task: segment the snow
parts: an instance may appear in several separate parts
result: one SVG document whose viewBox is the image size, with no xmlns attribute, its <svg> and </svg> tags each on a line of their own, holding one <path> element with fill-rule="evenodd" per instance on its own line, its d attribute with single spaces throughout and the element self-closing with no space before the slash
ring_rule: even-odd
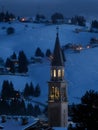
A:
<svg viewBox="0 0 98 130">
<path fill-rule="evenodd" d="M 56 33 L 56 29 L 57 25 L 46 25 L 42 24 L 26 23 L 21 23 L 15 22 L 10 24 L 6 23 L 0 23 L 0 55 L 4 60 L 12 54 L 14 50 L 18 56 L 19 51 L 23 50 L 26 54 L 29 60 L 32 56 L 33 56 L 37 47 L 40 47 L 43 52 L 45 53 L 48 48 L 52 51 L 53 51 L 55 41 Z M 80 102 L 80 97 L 88 90 L 93 89 L 97 91 L 98 91 L 98 86 L 97 88 L 98 80 L 98 57 L 97 59 L 98 52 L 98 48 L 93 48 L 89 49 L 85 49 L 83 50 L 79 53 L 74 53 L 65 51 L 65 55 L 67 60 L 65 64 L 65 79 L 68 85 L 68 96 L 69 104 L 74 102 L 76 103 Z M 36 99 L 34 97 L 34 100 L 36 100 L 46 104 L 48 96 L 48 85 L 47 83 L 50 79 L 50 63 L 48 59 L 44 59 L 42 63 L 38 63 L 30 65 L 29 68 L 28 76 L 18 76 L 12 75 L 14 76 L 8 75 L 0 75 L 0 90 L 4 79 L 5 80 L 8 80 L 13 82 L 15 88 L 18 90 L 22 91 L 24 88 L 26 83 L 28 83 L 32 82 L 35 87 L 38 83 L 41 87 L 41 97 Z M 59 25 L 59 34 L 60 42 L 61 46 L 62 46 L 68 43 L 72 43 L 81 44 L 85 47 L 89 42 L 92 37 L 97 37 L 97 33 L 83 32 L 76 33 L 73 31 L 77 28 L 83 28 L 78 26 L 70 25 L 62 24 L 64 25 Z M 14 27 L 15 29 L 15 33 L 11 35 L 7 35 L 6 33 L 6 29 L 2 29 L 2 27 Z"/>
<path fill-rule="evenodd" d="M 58 25 L 49 25 L 47 26 L 43 24 L 25 23 L 23 23 L 16 22 L 10 24 L 6 23 L 0 23 L 0 55 L 4 60 L 12 54 L 14 50 L 18 56 L 19 51 L 23 50 L 26 54 L 29 60 L 32 56 L 33 56 L 37 47 L 40 47 L 43 52 L 45 53 L 48 48 L 52 51 L 53 51 L 55 41 L 56 33 L 56 26 Z M 65 79 L 67 83 L 68 89 L 68 100 L 69 104 L 75 103 L 79 103 L 80 101 L 81 96 L 88 90 L 93 89 L 93 90 L 98 91 L 98 48 L 96 47 L 97 48 L 83 49 L 80 53 L 76 53 L 69 51 L 65 51 L 65 55 L 67 60 L 65 63 Z M 47 83 L 50 79 L 50 62 L 47 58 L 43 59 L 43 63 L 38 63 L 29 65 L 29 70 L 27 74 L 27 76 L 11 75 L 0 75 L 0 89 L 1 91 L 3 81 L 6 80 L 12 81 L 13 85 L 14 83 L 14 88 L 18 90 L 23 91 L 24 88 L 26 83 L 28 83 L 28 85 L 31 81 L 35 87 L 38 83 L 39 84 L 41 88 L 41 96 L 38 98 L 34 98 L 31 100 L 47 104 L 48 96 L 48 83 Z M 65 25 L 59 25 L 59 35 L 61 46 L 62 46 L 68 43 L 72 43 L 81 44 L 85 47 L 90 41 L 91 37 L 97 37 L 98 33 L 82 32 L 76 33 L 73 31 L 77 28 L 81 28 L 79 26 L 69 25 L 63 24 Z M 0 125 L 5 127 L 4 130 L 9 130 L 9 128 L 12 130 L 16 130 L 16 129 L 20 130 L 24 128 L 24 127 L 20 125 L 20 121 L 16 122 L 15 120 L 11 119 L 4 123 L 0 123 Z M 14 27 L 15 29 L 15 33 L 13 34 L 8 36 L 5 29 L 9 27 Z M 54 130 L 66 130 L 66 128 L 61 128 L 54 127 Z M 33 120 L 29 118 L 29 123 L 33 123 L 34 120 Z M 2 27 L 6 27 L 3 30 Z"/>
<path fill-rule="evenodd" d="M 67 55 L 66 72 L 66 78 L 68 82 L 68 88 L 69 92 L 68 90 L 69 100 L 72 102 L 79 102 L 77 101 L 81 99 L 80 98 L 86 91 L 91 89 L 97 91 L 98 91 L 98 86 L 97 88 L 98 80 L 98 57 L 97 59 L 98 48 L 92 48 L 94 49 L 85 50 L 80 53 L 75 54 L 77 53 L 69 54 Z M 71 100 L 70 98 L 71 96 Z"/>
<path fill-rule="evenodd" d="M 13 119 L 17 117 L 16 115 L 16 117 L 10 116 L 10 119 L 6 119 L 6 122 L 2 123 L 0 123 L 0 126 L 2 126 L 4 130 L 25 130 L 23 129 L 31 125 L 32 124 L 36 123 L 37 119 L 36 121 L 36 118 L 30 117 L 28 117 L 28 123 L 26 125 L 22 125 L 21 122 L 21 117 L 18 117 L 18 119 L 19 120 Z"/>
<path fill-rule="evenodd" d="M 67 130 L 67 128 L 61 127 L 53 127 L 53 130 Z"/>
</svg>

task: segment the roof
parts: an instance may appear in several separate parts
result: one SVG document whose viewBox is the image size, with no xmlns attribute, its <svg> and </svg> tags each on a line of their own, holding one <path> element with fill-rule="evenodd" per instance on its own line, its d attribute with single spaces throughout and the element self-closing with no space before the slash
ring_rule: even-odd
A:
<svg viewBox="0 0 98 130">
<path fill-rule="evenodd" d="M 69 130 L 65 127 L 53 127 L 53 130 Z"/>
<path fill-rule="evenodd" d="M 65 60 L 64 56 L 63 51 L 60 46 L 59 37 L 57 32 L 57 34 L 55 44 L 53 55 L 53 58 L 51 64 L 53 66 L 64 66 L 64 60 L 65 62 L 64 58 Z"/>
</svg>

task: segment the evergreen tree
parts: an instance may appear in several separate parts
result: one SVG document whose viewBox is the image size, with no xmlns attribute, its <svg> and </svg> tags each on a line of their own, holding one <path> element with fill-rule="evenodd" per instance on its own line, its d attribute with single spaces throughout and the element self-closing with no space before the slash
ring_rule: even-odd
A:
<svg viewBox="0 0 98 130">
<path fill-rule="evenodd" d="M 6 67 L 10 68 L 11 66 L 11 62 L 10 58 L 7 58 L 5 64 Z"/>
<path fill-rule="evenodd" d="M 28 97 L 30 94 L 30 89 L 28 83 L 26 83 L 23 93 L 24 97 Z"/>
<path fill-rule="evenodd" d="M 26 56 L 24 52 L 22 51 L 20 51 L 19 54 L 18 58 L 19 64 L 19 73 L 26 73 L 28 70 L 28 61 Z"/>
<path fill-rule="evenodd" d="M 15 92 L 13 83 L 11 81 L 9 84 L 9 89 L 10 97 L 14 97 L 14 92 Z"/>
<path fill-rule="evenodd" d="M 0 100 L 0 115 L 7 114 L 11 113 L 10 112 L 10 107 L 7 101 L 3 99 L 4 100 Z"/>
<path fill-rule="evenodd" d="M 93 20 L 91 24 L 92 29 L 93 28 L 97 28 L 98 30 L 98 21 L 97 20 Z"/>
<path fill-rule="evenodd" d="M 17 59 L 16 53 L 14 51 L 12 55 L 11 54 L 11 59 Z"/>
<path fill-rule="evenodd" d="M 20 114 L 20 109 L 19 111 L 20 107 L 20 104 L 18 99 L 12 99 L 10 103 L 10 113 L 14 115 L 16 115 Z"/>
<path fill-rule="evenodd" d="M 1 93 L 1 97 L 4 99 L 8 99 L 13 97 L 14 92 L 14 88 L 12 82 L 9 83 L 8 80 L 4 80 L 3 83 Z"/>
<path fill-rule="evenodd" d="M 4 12 L 1 12 L 0 15 L 0 22 L 3 22 L 5 18 L 5 16 Z"/>
<path fill-rule="evenodd" d="M 62 20 L 63 23 L 64 18 L 62 14 L 60 13 L 54 13 L 51 17 L 52 23 L 57 23 L 59 21 L 57 20 Z"/>
<path fill-rule="evenodd" d="M 32 104 L 30 103 L 28 103 L 27 108 L 27 115 L 32 116 L 34 115 L 34 109 Z"/>
<path fill-rule="evenodd" d="M 19 107 L 20 109 L 19 110 L 21 115 L 25 115 L 26 113 L 26 108 L 24 100 L 23 99 L 20 103 Z"/>
<path fill-rule="evenodd" d="M 47 48 L 46 52 L 46 56 L 49 57 L 50 57 L 51 53 L 52 54 L 49 48 L 48 50 Z"/>
<path fill-rule="evenodd" d="M 41 111 L 39 105 L 35 105 L 34 108 L 34 116 L 36 117 L 41 114 Z"/>
<path fill-rule="evenodd" d="M 39 47 L 38 47 L 35 52 L 35 56 L 38 57 L 44 57 L 44 54 Z"/>
<path fill-rule="evenodd" d="M 11 73 L 15 73 L 15 68 L 14 64 L 11 60 L 10 58 L 7 58 L 5 65 Z"/>
<path fill-rule="evenodd" d="M 34 87 L 31 81 L 29 88 L 30 90 L 29 89 L 30 93 L 30 96 L 34 96 Z"/>
<path fill-rule="evenodd" d="M 88 128 L 86 129 L 88 130 L 98 130 L 98 92 L 96 92 L 92 90 L 88 91 L 87 91 L 81 99 L 81 104 L 73 105 L 72 108 L 72 112 L 71 116 L 73 121 L 77 124 L 78 128 L 77 129 L 83 128 L 82 129 Z"/>
<path fill-rule="evenodd" d="M 41 93 L 40 87 L 38 83 L 35 88 L 34 95 L 35 97 L 39 97 Z"/>
<path fill-rule="evenodd" d="M 45 16 L 40 14 L 36 14 L 35 20 L 38 22 L 39 22 L 43 19 L 45 19 Z"/>
<path fill-rule="evenodd" d="M 86 19 L 82 16 L 74 16 L 76 17 L 72 17 L 71 22 L 71 23 L 76 25 L 85 26 L 86 23 Z"/>
<path fill-rule="evenodd" d="M 1 94 L 1 98 L 6 99 L 10 97 L 9 88 L 9 84 L 8 80 L 4 80 L 2 86 Z"/>
</svg>

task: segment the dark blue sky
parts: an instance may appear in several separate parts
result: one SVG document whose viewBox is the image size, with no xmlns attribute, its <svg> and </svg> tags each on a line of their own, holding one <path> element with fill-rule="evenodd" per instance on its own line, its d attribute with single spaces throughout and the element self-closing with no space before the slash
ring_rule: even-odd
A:
<svg viewBox="0 0 98 130">
<path fill-rule="evenodd" d="M 31 16 L 36 14 L 37 13 L 50 14 L 50 15 L 55 12 L 60 12 L 64 14 L 64 16 L 68 16 L 67 17 L 75 15 L 83 15 L 89 17 L 97 17 L 98 13 L 98 0 L 0 0 L 0 9 L 8 10 L 9 11 L 13 12 L 17 15 Z"/>
</svg>

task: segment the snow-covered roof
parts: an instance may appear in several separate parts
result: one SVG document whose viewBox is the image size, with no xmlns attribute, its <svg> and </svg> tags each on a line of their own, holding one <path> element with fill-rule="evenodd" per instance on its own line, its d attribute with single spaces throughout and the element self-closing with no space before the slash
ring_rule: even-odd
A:
<svg viewBox="0 0 98 130">
<path fill-rule="evenodd" d="M 26 125 L 22 125 L 21 122 L 21 115 L 20 117 L 16 116 L 7 116 L 6 118 L 6 122 L 2 123 L 0 121 L 0 127 L 1 125 L 4 129 L 5 130 L 24 130 L 24 128 L 25 128 L 32 124 L 36 122 L 36 119 L 32 117 L 28 117 L 28 123 Z"/>
<path fill-rule="evenodd" d="M 69 130 L 67 128 L 63 127 L 53 127 L 53 130 Z"/>
</svg>

